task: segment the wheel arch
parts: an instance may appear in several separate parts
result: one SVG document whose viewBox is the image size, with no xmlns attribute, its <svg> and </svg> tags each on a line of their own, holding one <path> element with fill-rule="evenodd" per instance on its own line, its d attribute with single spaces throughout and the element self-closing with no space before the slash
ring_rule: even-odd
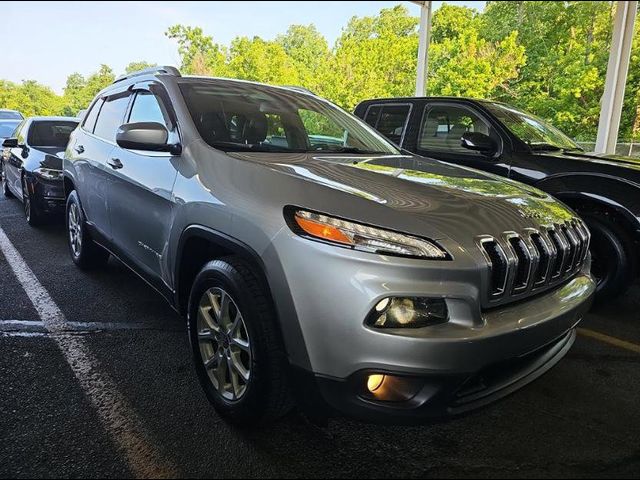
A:
<svg viewBox="0 0 640 480">
<path fill-rule="evenodd" d="M 565 174 L 550 177 L 534 185 L 562 201 L 575 210 L 578 214 L 588 212 L 602 212 L 613 216 L 636 242 L 640 241 L 640 185 L 620 178 L 596 174 Z"/>
<path fill-rule="evenodd" d="M 289 363 L 298 367 L 310 369 L 310 363 L 303 335 L 295 317 L 295 309 L 291 298 L 283 299 L 283 295 L 277 298 L 273 291 L 266 266 L 261 257 L 252 247 L 237 239 L 221 232 L 201 225 L 190 225 L 184 229 L 178 242 L 173 269 L 174 281 L 174 306 L 179 313 L 186 317 L 190 291 L 195 277 L 201 269 L 208 261 L 229 255 L 237 255 L 251 265 L 263 287 L 267 297 L 275 312 L 275 320 L 287 353 Z"/>
<path fill-rule="evenodd" d="M 251 247 L 240 241 L 223 233 L 201 225 L 190 225 L 183 230 L 178 244 L 175 259 L 174 276 L 175 298 L 175 306 L 181 314 L 186 314 L 190 287 L 197 274 L 205 263 L 214 259 L 229 255 L 237 255 L 251 264 L 263 283 L 269 295 L 271 301 L 273 301 L 265 271 L 265 267 L 259 255 Z"/>
</svg>

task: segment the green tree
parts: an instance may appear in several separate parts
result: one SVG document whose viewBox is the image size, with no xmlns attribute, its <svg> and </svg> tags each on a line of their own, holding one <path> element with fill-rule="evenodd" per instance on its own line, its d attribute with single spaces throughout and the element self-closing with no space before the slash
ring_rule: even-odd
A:
<svg viewBox="0 0 640 480">
<path fill-rule="evenodd" d="M 128 64 L 125 68 L 125 74 L 133 73 L 134 72 L 157 66 L 157 64 L 144 61 L 136 61 Z"/>
<path fill-rule="evenodd" d="M 168 38 L 176 40 L 178 47 L 178 52 L 182 61 L 181 70 L 186 74 L 209 75 L 224 76 L 226 71 L 225 65 L 226 57 L 226 52 L 224 48 L 214 42 L 212 37 L 204 34 L 203 30 L 199 27 L 194 27 L 179 25 L 173 25 L 164 33 Z"/>
<path fill-rule="evenodd" d="M 329 61 L 332 55 L 327 42 L 314 25 L 291 25 L 286 33 L 277 37 L 276 42 L 281 45 L 296 71 L 298 83 L 315 92 L 320 91 L 326 78 L 329 74 Z"/>
</svg>

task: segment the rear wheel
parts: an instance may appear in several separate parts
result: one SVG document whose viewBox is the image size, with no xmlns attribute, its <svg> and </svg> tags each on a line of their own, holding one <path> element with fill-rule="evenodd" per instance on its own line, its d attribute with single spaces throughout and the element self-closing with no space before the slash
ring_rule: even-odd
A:
<svg viewBox="0 0 640 480">
<path fill-rule="evenodd" d="M 590 214 L 583 217 L 591 232 L 592 273 L 597 283 L 596 300 L 600 303 L 614 298 L 624 293 L 633 281 L 636 261 L 633 242 L 622 227 L 606 214 L 597 215 Z"/>
<path fill-rule="evenodd" d="M 1 188 L 4 196 L 8 198 L 12 198 L 14 196 L 10 190 L 8 184 L 6 177 L 4 163 L 0 161 L 0 168 Z"/>
<path fill-rule="evenodd" d="M 249 264 L 237 257 L 228 257 L 207 263 L 196 277 L 190 294 L 188 320 L 190 338 L 197 375 L 206 395 L 218 413 L 229 422 L 246 426 L 252 426 L 274 420 L 286 414 L 292 406 L 286 374 L 286 357 L 278 329 L 275 322 L 275 314 L 262 285 Z"/>
<path fill-rule="evenodd" d="M 82 269 L 91 269 L 100 267 L 106 264 L 110 256 L 109 252 L 94 242 L 87 228 L 85 218 L 76 192 L 72 191 L 67 200 L 66 214 L 67 234 L 69 249 L 73 260 L 76 265 Z"/>
</svg>

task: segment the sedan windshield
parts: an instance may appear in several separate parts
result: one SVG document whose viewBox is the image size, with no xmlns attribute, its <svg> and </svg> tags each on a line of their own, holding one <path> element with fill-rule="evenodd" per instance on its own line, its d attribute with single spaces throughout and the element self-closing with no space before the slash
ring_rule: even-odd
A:
<svg viewBox="0 0 640 480">
<path fill-rule="evenodd" d="M 201 136 L 209 145 L 224 151 L 265 152 L 323 152 L 365 154 L 398 154 L 398 149 L 363 122 L 328 102 L 312 95 L 288 89 L 235 81 L 196 79 L 183 79 L 180 87 L 194 122 Z"/>
<path fill-rule="evenodd" d="M 4 139 L 8 138 L 12 136 L 17 126 L 21 123 L 20 120 L 0 120 L 0 139 Z"/>
<path fill-rule="evenodd" d="M 528 145 L 533 150 L 583 150 L 574 141 L 558 129 L 542 119 L 509 106 L 501 104 L 487 102 L 485 105 L 511 132 Z"/>
<path fill-rule="evenodd" d="M 23 117 L 19 112 L 11 110 L 0 110 L 0 119 L 4 120 L 8 119 L 21 120 L 23 119 Z"/>
</svg>

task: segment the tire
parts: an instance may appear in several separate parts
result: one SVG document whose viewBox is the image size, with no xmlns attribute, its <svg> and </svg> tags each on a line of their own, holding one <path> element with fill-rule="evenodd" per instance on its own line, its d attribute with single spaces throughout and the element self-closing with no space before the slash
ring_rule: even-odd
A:
<svg viewBox="0 0 640 480">
<path fill-rule="evenodd" d="M 42 214 L 38 209 L 33 196 L 29 191 L 27 182 L 25 177 L 22 175 L 21 183 L 22 185 L 23 199 L 22 199 L 25 217 L 28 224 L 32 227 L 37 227 L 41 226 L 44 222 L 44 218 Z"/>
<path fill-rule="evenodd" d="M 87 227 L 85 217 L 76 192 L 72 191 L 67 199 L 66 208 L 66 216 L 67 238 L 70 254 L 75 264 L 80 268 L 84 270 L 88 270 L 103 267 L 107 262 L 110 256 L 109 252 L 104 249 L 93 241 Z"/>
<path fill-rule="evenodd" d="M 596 297 L 596 302 L 601 304 L 623 294 L 632 283 L 635 273 L 636 260 L 634 252 L 633 241 L 621 227 L 607 215 L 601 213 L 599 216 L 587 215 L 583 217 L 591 233 L 592 273 L 597 282 Z"/>
<path fill-rule="evenodd" d="M 1 187 L 3 195 L 8 198 L 13 198 L 14 196 L 10 189 L 9 188 L 7 180 L 6 182 L 4 167 L 4 163 L 0 161 L 0 165 L 1 173 L 0 171 L 1 183 Z"/>
<path fill-rule="evenodd" d="M 237 257 L 232 256 L 212 261 L 206 264 L 196 277 L 190 293 L 188 315 L 188 327 L 197 376 L 208 399 L 220 416 L 229 422 L 240 426 L 251 427 L 271 422 L 287 414 L 293 406 L 287 378 L 287 363 L 285 351 L 276 322 L 274 311 L 263 286 L 249 264 Z M 224 293 L 228 296 L 228 314 L 221 316 L 237 319 L 237 311 L 242 317 L 235 330 L 232 323 L 221 320 L 214 307 L 215 302 L 221 306 Z M 248 375 L 248 380 L 243 380 L 233 364 L 239 364 Z M 236 390 L 229 371 L 233 371 L 237 378 L 238 389 Z M 237 346 L 237 342 L 245 342 L 244 350 Z M 213 327 L 218 328 L 220 333 L 216 334 Z M 201 311 L 201 306 L 208 316 Z"/>
</svg>

